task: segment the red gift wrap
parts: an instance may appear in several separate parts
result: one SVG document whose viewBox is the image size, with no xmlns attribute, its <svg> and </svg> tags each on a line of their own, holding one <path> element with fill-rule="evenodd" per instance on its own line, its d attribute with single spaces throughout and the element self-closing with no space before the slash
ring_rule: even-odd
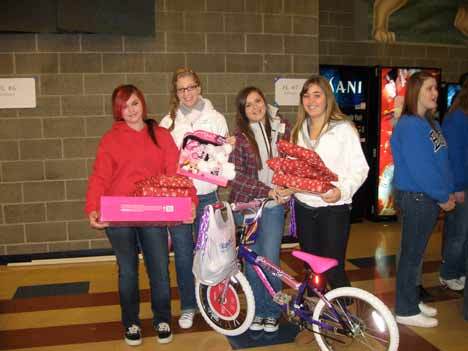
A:
<svg viewBox="0 0 468 351">
<path fill-rule="evenodd" d="M 134 196 L 149 196 L 162 197 L 166 196 L 175 197 L 190 197 L 196 191 L 191 180 L 189 178 L 182 176 L 167 176 L 163 175 L 158 177 L 150 177 L 142 180 L 135 183 L 135 190 L 129 195 Z"/>
<path fill-rule="evenodd" d="M 291 188 L 296 188 L 307 192 L 316 193 L 325 193 L 334 187 L 330 182 L 339 180 L 337 175 L 328 169 L 320 157 L 315 151 L 304 148 L 283 140 L 277 142 L 278 151 L 287 157 L 276 157 L 267 161 L 268 166 L 274 171 L 272 183 L 278 185 Z"/>
<path fill-rule="evenodd" d="M 281 172 L 275 172 L 273 176 L 272 183 L 278 185 L 290 188 L 295 188 L 303 190 L 308 192 L 315 193 L 324 193 L 328 191 L 334 187 L 328 182 L 315 179 L 307 178 L 295 176 L 290 174 L 285 174 Z"/>
<path fill-rule="evenodd" d="M 291 143 L 284 140 L 280 140 L 277 144 L 278 151 L 292 157 L 305 161 L 309 164 L 315 169 L 328 178 L 329 177 L 330 181 L 337 181 L 338 179 L 337 175 L 328 169 L 318 154 L 314 151 Z"/>
</svg>

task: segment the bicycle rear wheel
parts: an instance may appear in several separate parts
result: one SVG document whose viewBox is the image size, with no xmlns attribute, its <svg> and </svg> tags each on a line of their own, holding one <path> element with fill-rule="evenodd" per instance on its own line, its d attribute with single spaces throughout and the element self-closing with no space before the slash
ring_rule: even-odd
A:
<svg viewBox="0 0 468 351">
<path fill-rule="evenodd" d="M 253 321 L 255 310 L 255 301 L 251 287 L 244 275 L 240 271 L 229 280 L 224 297 L 222 296 L 225 286 L 223 282 L 213 286 L 204 285 L 200 281 L 196 280 L 196 299 L 201 314 L 207 323 L 216 331 L 224 335 L 233 336 L 239 335 L 245 332 L 249 327 Z"/>
<path fill-rule="evenodd" d="M 334 311 L 344 320 L 349 330 L 349 335 L 342 335 L 326 329 L 314 324 L 313 329 L 316 340 L 321 350 L 378 350 L 397 351 L 399 342 L 399 331 L 395 320 L 391 312 L 382 301 L 375 296 L 361 289 L 350 287 L 342 287 L 330 291 L 324 295 L 333 307 L 333 309 L 327 306 L 322 299 L 317 304 L 313 314 L 313 319 L 333 327 L 342 328 Z"/>
</svg>

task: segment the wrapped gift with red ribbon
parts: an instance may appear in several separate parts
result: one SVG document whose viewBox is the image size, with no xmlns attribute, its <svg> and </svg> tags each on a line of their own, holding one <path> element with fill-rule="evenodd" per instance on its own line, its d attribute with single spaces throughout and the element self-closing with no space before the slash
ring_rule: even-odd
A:
<svg viewBox="0 0 468 351">
<path fill-rule="evenodd" d="M 171 196 L 192 197 L 196 192 L 196 191 L 191 180 L 184 176 L 167 176 L 163 175 L 157 177 L 153 176 L 144 179 L 135 183 L 135 190 L 129 195 L 134 196 L 153 196 L 157 197 L 162 196 Z"/>
<path fill-rule="evenodd" d="M 277 144 L 278 150 L 284 157 L 276 157 L 267 161 L 268 166 L 274 171 L 272 183 L 280 186 L 299 189 L 307 192 L 316 193 L 324 193 L 333 188 L 333 186 L 330 182 L 339 180 L 337 175 L 327 168 L 325 164 L 316 152 L 288 142 L 284 140 L 280 140 Z"/>
</svg>

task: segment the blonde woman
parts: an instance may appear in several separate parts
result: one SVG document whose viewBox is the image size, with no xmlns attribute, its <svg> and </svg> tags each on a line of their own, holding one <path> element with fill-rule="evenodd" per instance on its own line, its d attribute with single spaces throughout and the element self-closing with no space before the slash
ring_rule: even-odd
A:
<svg viewBox="0 0 468 351">
<path fill-rule="evenodd" d="M 301 249 L 312 254 L 334 258 L 338 260 L 338 266 L 328 271 L 325 275 L 330 286 L 334 288 L 351 285 L 344 270 L 345 256 L 350 228 L 350 211 L 353 196 L 366 179 L 369 168 L 362 150 L 358 133 L 354 126 L 339 109 L 328 81 L 320 76 L 312 76 L 304 84 L 300 94 L 300 102 L 296 122 L 292 131 L 292 142 L 302 147 L 314 150 L 321 158 L 327 167 L 338 176 L 338 181 L 332 183 L 334 187 L 326 193 L 318 194 L 303 192 L 294 192 L 295 202 L 294 206 L 297 232 Z"/>
<path fill-rule="evenodd" d="M 182 146 L 183 138 L 186 133 L 201 130 L 218 134 L 224 136 L 228 136 L 228 127 L 225 119 L 223 115 L 215 110 L 210 101 L 202 96 L 201 80 L 197 74 L 189 68 L 183 67 L 175 71 L 172 79 L 169 112 L 160 122 L 160 126 L 169 130 L 178 148 Z M 196 209 L 195 228 L 195 240 L 196 240 L 204 207 L 218 201 L 217 190 L 217 185 L 196 179 L 192 180 L 197 191 L 197 195 L 199 202 Z M 193 294 L 191 294 L 191 301 L 190 308 L 183 309 L 179 321 L 179 327 L 186 329 L 192 327 L 196 308 L 193 286 Z M 193 241 L 186 244 L 193 246 Z"/>
</svg>

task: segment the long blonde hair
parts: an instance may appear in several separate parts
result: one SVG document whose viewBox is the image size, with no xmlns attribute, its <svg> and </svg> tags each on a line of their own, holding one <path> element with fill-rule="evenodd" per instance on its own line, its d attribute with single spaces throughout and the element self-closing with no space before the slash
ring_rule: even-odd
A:
<svg viewBox="0 0 468 351">
<path fill-rule="evenodd" d="M 300 101 L 295 125 L 292 130 L 292 136 L 291 138 L 293 143 L 297 143 L 299 133 L 307 116 L 303 104 L 303 97 L 307 92 L 311 85 L 317 85 L 324 92 L 326 100 L 325 118 L 319 134 L 320 135 L 325 127 L 329 122 L 331 120 L 345 120 L 346 116 L 341 111 L 337 103 L 328 81 L 323 76 L 315 75 L 307 79 L 307 80 L 304 84 L 300 93 Z"/>
<path fill-rule="evenodd" d="M 169 129 L 171 131 L 174 129 L 175 125 L 176 112 L 179 107 L 180 103 L 179 97 L 177 95 L 177 82 L 179 78 L 186 77 L 190 77 L 194 80 L 195 84 L 201 88 L 201 81 L 197 74 L 194 71 L 187 67 L 181 67 L 176 70 L 173 74 L 171 85 L 169 105 L 169 113 L 172 123 Z"/>
</svg>

